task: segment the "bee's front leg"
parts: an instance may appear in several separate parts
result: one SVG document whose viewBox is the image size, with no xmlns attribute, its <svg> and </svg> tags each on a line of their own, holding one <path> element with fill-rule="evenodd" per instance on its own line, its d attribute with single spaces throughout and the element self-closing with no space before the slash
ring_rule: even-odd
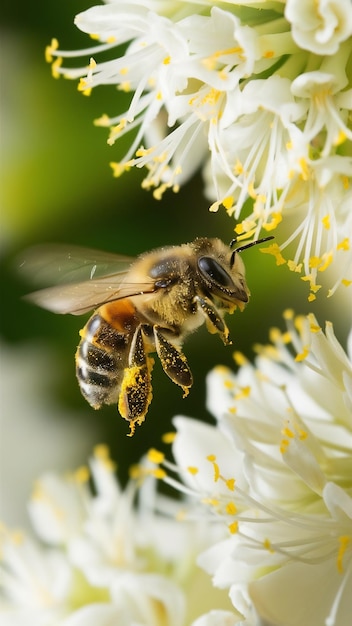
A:
<svg viewBox="0 0 352 626">
<path fill-rule="evenodd" d="M 118 409 L 122 417 L 129 421 L 130 425 L 130 436 L 134 435 L 135 424 L 140 425 L 144 420 L 150 404 L 152 397 L 151 372 L 154 360 L 148 356 L 145 349 L 145 337 L 141 326 L 139 326 L 134 334 L 131 345 L 129 355 L 128 367 L 125 368 L 119 395 Z"/>
<path fill-rule="evenodd" d="M 193 377 L 185 356 L 181 350 L 166 338 L 161 327 L 156 325 L 153 327 L 154 331 L 155 344 L 158 355 L 165 373 L 168 375 L 171 380 L 182 388 L 184 393 L 184 398 L 188 394 L 189 390 L 193 383 Z"/>
<path fill-rule="evenodd" d="M 218 333 L 220 336 L 224 344 L 228 346 L 232 342 L 228 339 L 229 331 L 222 317 L 219 312 L 209 298 L 203 296 L 195 295 L 195 301 L 197 305 L 202 311 L 205 317 L 208 331 L 213 334 Z"/>
</svg>

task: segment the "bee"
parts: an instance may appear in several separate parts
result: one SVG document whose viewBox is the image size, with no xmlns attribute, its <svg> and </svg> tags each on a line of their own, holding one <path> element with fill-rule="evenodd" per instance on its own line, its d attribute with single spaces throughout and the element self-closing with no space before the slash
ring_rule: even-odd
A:
<svg viewBox="0 0 352 626">
<path fill-rule="evenodd" d="M 151 373 L 154 361 L 151 355 L 156 353 L 167 376 L 183 390 L 183 396 L 187 395 L 193 382 L 193 377 L 182 348 L 185 338 L 205 322 L 209 332 L 218 334 L 225 345 L 229 343 L 229 331 L 224 320 L 225 313 L 232 314 L 236 308 L 242 310 L 248 301 L 250 293 L 245 280 L 245 268 L 240 254 L 243 250 L 271 239 L 266 237 L 233 249 L 235 239 L 228 246 L 217 238 L 203 237 L 182 245 L 164 247 L 143 254 L 136 259 L 82 248 L 69 249 L 65 246 L 41 247 L 32 249 L 21 264 L 23 269 L 40 278 L 48 278 L 55 271 L 62 284 L 37 291 L 27 296 L 30 301 L 55 313 L 79 315 L 95 310 L 80 332 L 80 340 L 75 357 L 77 379 L 83 396 L 95 410 L 106 404 L 116 404 L 120 414 L 129 424 L 131 437 L 134 433 L 136 424 L 140 425 L 145 419 L 152 397 Z"/>
</svg>

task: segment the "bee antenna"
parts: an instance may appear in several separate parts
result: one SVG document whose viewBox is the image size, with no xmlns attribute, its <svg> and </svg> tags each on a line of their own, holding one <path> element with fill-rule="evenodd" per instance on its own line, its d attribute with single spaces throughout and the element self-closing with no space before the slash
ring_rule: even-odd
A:
<svg viewBox="0 0 352 626">
<path fill-rule="evenodd" d="M 230 268 L 232 268 L 234 264 L 235 258 L 236 253 L 242 252 L 244 250 L 251 247 L 265 242 L 274 239 L 274 236 L 267 236 L 269 237 L 262 238 L 251 242 L 239 247 L 234 250 L 231 256 L 230 263 Z M 237 242 L 237 238 L 235 238 L 231 240 L 230 244 L 230 248 L 232 248 L 235 243 Z"/>
</svg>

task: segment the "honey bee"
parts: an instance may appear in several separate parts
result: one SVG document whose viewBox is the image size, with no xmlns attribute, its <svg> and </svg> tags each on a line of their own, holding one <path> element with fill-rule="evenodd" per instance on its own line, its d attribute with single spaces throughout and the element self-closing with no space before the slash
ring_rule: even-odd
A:
<svg viewBox="0 0 352 626">
<path fill-rule="evenodd" d="M 233 249 L 234 240 L 228 245 L 216 238 L 197 238 L 191 243 L 161 248 L 143 254 L 136 259 L 82 248 L 69 249 L 63 246 L 33 248 L 22 263 L 22 268 L 38 277 L 49 276 L 55 271 L 63 283 L 30 294 L 27 299 L 55 313 L 79 315 L 95 310 L 80 333 L 80 340 L 75 357 L 77 378 L 83 396 L 94 409 L 98 409 L 104 404 L 116 404 L 122 417 L 129 422 L 131 437 L 134 433 L 136 424 L 140 425 L 145 419 L 152 397 L 151 373 L 154 361 L 151 354 L 156 353 L 167 376 L 182 389 L 185 397 L 193 383 L 192 374 L 182 349 L 185 337 L 205 322 L 209 332 L 219 334 L 225 345 L 230 343 L 229 332 L 224 320 L 225 313 L 233 313 L 236 308 L 243 309 L 250 295 L 245 279 L 245 269 L 240 254 L 243 250 L 271 239 L 267 237 Z"/>
</svg>

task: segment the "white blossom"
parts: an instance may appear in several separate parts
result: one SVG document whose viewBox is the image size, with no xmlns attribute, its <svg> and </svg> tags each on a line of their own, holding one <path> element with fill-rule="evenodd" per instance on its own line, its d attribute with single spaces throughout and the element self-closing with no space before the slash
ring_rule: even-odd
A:
<svg viewBox="0 0 352 626">
<path fill-rule="evenodd" d="M 201 546 L 207 545 L 207 533 L 201 532 L 192 524 L 179 524 L 173 517 L 174 505 L 171 500 L 156 496 L 154 470 L 137 470 L 125 490 L 121 489 L 115 477 L 115 467 L 105 446 L 97 446 L 89 467 L 82 467 L 65 477 L 53 474 L 45 474 L 37 481 L 29 506 L 30 515 L 36 538 L 30 539 L 21 533 L 1 528 L 0 595 L 1 623 L 5 626 L 88 626 L 107 626 L 112 623 L 127 626 L 185 626 L 186 615 L 207 605 L 198 597 L 193 598 L 189 590 L 197 576 L 195 557 Z M 156 500 L 168 513 L 168 517 L 157 513 Z M 89 485 L 89 479 L 93 482 L 95 494 Z M 139 504 L 137 509 L 135 500 L 139 494 Z"/>
<path fill-rule="evenodd" d="M 224 536 L 200 555 L 198 562 L 212 577 L 213 585 L 228 589 L 235 609 L 247 617 L 254 608 L 264 620 L 273 625 L 347 626 L 352 612 L 351 585 L 352 573 L 352 362 L 335 337 L 331 323 L 327 323 L 324 333 L 314 316 L 294 318 L 291 311 L 285 313 L 288 329 L 284 334 L 273 328 L 269 346 L 257 346 L 258 356 L 254 366 L 241 354 L 234 354 L 240 370 L 234 375 L 228 368 L 218 367 L 208 377 L 208 407 L 217 419 L 216 427 L 185 417 L 174 418 L 177 432 L 173 448 L 176 465 L 165 460 L 166 482 L 187 495 L 189 502 L 189 516 L 207 519 L 209 524 L 223 525 Z"/>
<path fill-rule="evenodd" d="M 131 130 L 136 132 L 125 157 L 119 162 L 111 162 L 115 177 L 134 166 L 148 169 L 142 185 L 160 199 L 168 187 L 175 191 L 202 166 L 206 193 L 211 203 L 210 210 L 217 211 L 222 205 L 236 221 L 235 233 L 259 236 L 259 230 L 277 230 L 277 241 L 266 250 L 275 256 L 278 264 L 287 263 L 289 269 L 300 274 L 310 287 L 309 300 L 313 300 L 321 286 L 320 274 L 329 268 L 327 280 L 331 296 L 340 284 L 348 288 L 352 282 L 352 257 L 350 212 L 345 209 L 352 204 L 351 179 L 352 170 L 350 113 L 352 109 L 352 88 L 349 67 L 352 50 L 352 16 L 350 0 L 287 0 L 283 2 L 231 2 L 210 4 L 204 0 L 196 3 L 164 0 L 146 2 L 113 0 L 91 8 L 75 17 L 77 26 L 99 42 L 91 48 L 70 52 L 59 49 L 57 40 L 53 40 L 46 53 L 55 77 L 80 78 L 79 89 L 86 96 L 98 85 L 112 85 L 131 95 L 127 110 L 112 116 L 104 114 L 95 124 L 110 127 L 109 145 Z M 84 57 L 86 65 L 75 69 L 62 65 L 63 58 Z M 105 60 L 99 60 L 100 53 L 104 53 Z"/>
</svg>

